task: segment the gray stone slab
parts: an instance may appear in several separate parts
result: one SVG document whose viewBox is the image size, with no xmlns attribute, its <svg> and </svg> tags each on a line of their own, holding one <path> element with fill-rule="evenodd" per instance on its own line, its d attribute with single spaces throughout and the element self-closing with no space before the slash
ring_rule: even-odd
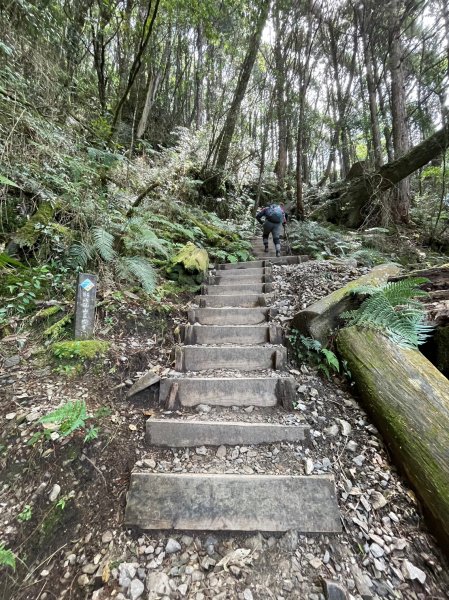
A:
<svg viewBox="0 0 449 600">
<path fill-rule="evenodd" d="M 341 527 L 333 477 L 325 475 L 319 476 L 224 475 L 214 474 L 159 474 L 132 473 L 125 514 L 125 526 L 148 530 L 170 529 L 181 530 L 244 531 L 280 532 L 294 529 L 304 533 L 337 533 L 341 531 Z"/>
<path fill-rule="evenodd" d="M 177 400 L 180 406 L 191 407 L 201 404 L 206 404 L 212 406 L 247 406 L 272 407 L 278 404 L 284 405 L 286 398 L 295 396 L 296 383 L 294 378 L 288 377 L 282 378 L 274 377 L 218 378 L 185 377 L 181 378 L 168 378 L 161 381 L 159 393 L 159 402 L 165 406 L 170 395 L 171 390 L 174 383 L 178 383 Z"/>
<path fill-rule="evenodd" d="M 161 377 L 152 371 L 149 371 L 144 375 L 137 380 L 127 392 L 127 396 L 128 398 L 160 382 Z"/>
<path fill-rule="evenodd" d="M 240 283 L 221 283 L 217 285 L 211 285 L 203 286 L 202 293 L 208 295 L 222 295 L 245 294 L 262 294 L 266 292 L 271 292 L 271 289 L 265 289 L 265 284 L 261 283 L 250 283 L 246 282 Z"/>
<path fill-rule="evenodd" d="M 227 308 L 201 308 L 189 310 L 188 315 L 189 324 L 198 323 L 202 325 L 254 325 L 267 322 L 269 315 L 269 308 L 265 307 L 258 307 L 256 308 L 234 308 L 230 310 Z"/>
<path fill-rule="evenodd" d="M 201 308 L 212 307 L 218 308 L 221 307 L 246 307 L 248 308 L 260 306 L 266 306 L 269 302 L 270 298 L 263 294 L 233 294 L 231 295 L 213 295 L 197 296 L 195 299 Z"/>
<path fill-rule="evenodd" d="M 217 276 L 224 278 L 237 279 L 241 277 L 258 276 L 264 276 L 271 275 L 272 271 L 271 267 L 264 268 L 260 267 L 258 268 L 249 268 L 242 270 L 236 269 L 222 270 L 218 270 L 214 271 Z"/>
<path fill-rule="evenodd" d="M 286 348 L 282 346 L 223 346 L 219 347 L 211 346 L 181 346 L 178 351 L 175 369 L 180 372 L 185 371 L 199 371 L 213 369 L 240 369 L 246 371 L 269 369 L 283 370 L 285 367 L 287 355 Z"/>
<path fill-rule="evenodd" d="M 277 339 L 272 340 L 270 336 L 270 325 L 241 326 L 217 326 L 187 325 L 184 330 L 184 337 L 183 342 L 188 345 L 226 344 L 247 345 L 270 343 L 281 343 L 280 335 Z"/>
<path fill-rule="evenodd" d="M 271 275 L 255 275 L 245 276 L 245 271 L 234 271 L 237 273 L 242 273 L 242 276 L 238 277 L 223 277 L 219 275 L 215 276 L 213 283 L 220 285 L 241 284 L 245 283 L 252 284 L 259 284 L 271 282 Z M 233 271 L 229 271 L 229 273 L 234 273 Z"/>
<path fill-rule="evenodd" d="M 309 431 L 309 426 L 290 426 L 278 424 L 264 423 L 227 422 L 205 421 L 190 421 L 178 419 L 148 419 L 146 423 L 146 442 L 155 446 L 176 447 L 190 447 L 208 445 L 214 446 L 225 445 L 250 445 L 281 442 L 302 442 Z"/>
<path fill-rule="evenodd" d="M 303 255 L 299 255 L 297 256 L 292 256 L 270 257 L 265 260 L 258 260 L 245 262 L 233 263 L 227 263 L 219 265 L 220 270 L 232 270 L 236 269 L 257 268 L 265 267 L 270 266 L 269 263 L 280 265 L 289 264 L 296 264 L 308 261 L 311 257 Z"/>
</svg>

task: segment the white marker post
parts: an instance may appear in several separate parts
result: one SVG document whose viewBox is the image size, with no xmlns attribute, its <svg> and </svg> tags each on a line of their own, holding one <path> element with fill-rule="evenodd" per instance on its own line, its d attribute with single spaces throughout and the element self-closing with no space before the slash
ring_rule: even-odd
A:
<svg viewBox="0 0 449 600">
<path fill-rule="evenodd" d="M 75 339 L 80 339 L 82 340 L 91 339 L 93 335 L 95 318 L 96 297 L 97 283 L 97 276 L 92 274 L 81 273 L 78 275 L 75 308 Z"/>
</svg>

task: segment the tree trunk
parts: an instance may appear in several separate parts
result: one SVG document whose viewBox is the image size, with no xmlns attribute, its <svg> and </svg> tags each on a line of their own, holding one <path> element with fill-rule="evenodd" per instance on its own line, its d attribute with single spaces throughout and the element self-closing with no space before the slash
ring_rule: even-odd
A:
<svg viewBox="0 0 449 600">
<path fill-rule="evenodd" d="M 150 0 L 144 20 L 142 32 L 138 45 L 137 51 L 130 69 L 126 87 L 115 107 L 112 119 L 111 128 L 111 139 L 115 132 L 122 108 L 127 99 L 130 92 L 133 86 L 142 64 L 143 57 L 153 31 L 154 25 L 158 12 L 160 0 L 155 0 L 154 8 L 152 12 L 152 1 Z"/>
<path fill-rule="evenodd" d="M 337 339 L 338 350 L 347 363 L 363 401 L 397 461 L 403 469 L 424 506 L 437 535 L 449 550 L 449 382 L 419 351 L 401 348 L 379 333 L 371 330 L 350 327 L 339 332 Z"/>
<path fill-rule="evenodd" d="M 275 16 L 274 20 L 276 37 L 274 47 L 275 69 L 275 79 L 276 101 L 278 129 L 278 150 L 276 174 L 279 188 L 283 191 L 287 167 L 287 131 L 285 101 L 285 56 L 282 51 L 282 46 L 285 45 L 285 39 L 282 39 L 285 34 L 285 28 L 281 26 L 279 14 L 280 12 L 278 1 L 275 8 Z"/>
<path fill-rule="evenodd" d="M 390 46 L 389 68 L 391 77 L 391 107 L 394 159 L 398 159 L 406 153 L 409 147 L 408 141 L 407 120 L 405 101 L 405 88 L 403 66 L 403 54 L 401 40 L 401 27 L 400 8 L 401 0 L 391 0 L 391 13 Z M 399 181 L 392 198 L 391 214 L 394 223 L 409 223 L 410 195 L 410 180 L 406 177 Z"/>
<path fill-rule="evenodd" d="M 203 39 L 203 27 L 201 23 L 197 28 L 197 39 L 196 43 L 197 47 L 197 61 L 195 75 L 195 100 L 194 105 L 195 123 L 196 129 L 200 129 L 203 123 L 204 102 L 203 85 L 203 66 L 204 62 Z"/>
<path fill-rule="evenodd" d="M 376 96 L 376 88 L 374 78 L 373 64 L 372 64 L 370 43 L 367 31 L 370 22 L 365 14 L 360 17 L 361 25 L 361 32 L 363 44 L 364 59 L 366 70 L 366 79 L 368 92 L 370 115 L 370 121 L 374 160 L 374 166 L 376 170 L 381 167 L 383 163 L 382 150 Z"/>
<path fill-rule="evenodd" d="M 240 109 L 257 55 L 258 50 L 263 29 L 267 20 L 270 7 L 270 0 L 262 0 L 261 7 L 256 23 L 255 29 L 249 41 L 247 52 L 243 62 L 231 105 L 226 115 L 226 119 L 220 137 L 220 142 L 217 151 L 215 165 L 218 172 L 222 172 L 225 168 Z"/>
<path fill-rule="evenodd" d="M 137 130 L 137 138 L 141 138 L 144 134 L 147 127 L 148 121 L 152 106 L 153 106 L 160 83 L 161 79 L 161 72 L 154 73 L 152 68 L 150 68 L 147 87 L 145 103 L 144 106 Z"/>
</svg>

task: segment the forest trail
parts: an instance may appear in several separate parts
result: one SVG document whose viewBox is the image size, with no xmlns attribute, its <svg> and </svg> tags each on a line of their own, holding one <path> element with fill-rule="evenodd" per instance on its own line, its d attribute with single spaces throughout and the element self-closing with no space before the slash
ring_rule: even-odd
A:
<svg viewBox="0 0 449 600">
<path fill-rule="evenodd" d="M 184 345 L 176 348 L 176 375 L 162 381 L 159 400 L 170 410 L 192 408 L 198 405 L 220 407 L 273 407 L 279 404 L 291 409 L 296 393 L 296 382 L 287 372 L 287 354 L 280 327 L 269 322 L 271 295 L 271 264 L 293 264 L 302 261 L 298 256 L 284 256 L 265 260 L 220 265 L 209 278 L 201 296 L 197 298 L 199 307 L 189 312 L 190 323 L 184 329 Z M 146 530 L 173 529 L 182 530 L 279 532 L 293 529 L 303 533 L 330 533 L 342 531 L 333 475 L 302 475 L 292 476 L 249 474 L 159 474 L 136 470 L 132 475 L 125 517 L 126 525 Z M 303 425 L 285 425 L 267 422 L 211 421 L 190 422 L 176 419 L 149 419 L 147 423 L 147 441 L 154 446 L 197 448 L 208 446 L 241 446 L 286 442 L 310 442 L 310 428 Z M 218 369 L 235 370 L 235 377 L 218 377 L 204 374 Z M 254 254 L 263 253 L 258 240 L 253 240 Z M 264 377 L 256 377 L 260 371 L 269 371 Z"/>
</svg>

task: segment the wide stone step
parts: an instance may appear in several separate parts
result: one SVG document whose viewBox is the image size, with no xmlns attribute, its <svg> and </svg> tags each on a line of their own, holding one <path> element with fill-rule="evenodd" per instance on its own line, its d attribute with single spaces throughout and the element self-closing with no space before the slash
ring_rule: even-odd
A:
<svg viewBox="0 0 449 600">
<path fill-rule="evenodd" d="M 274 324 L 272 325 L 238 326 L 214 326 L 188 325 L 184 327 L 183 336 L 183 343 L 187 345 L 228 344 L 240 345 L 275 344 L 282 344 L 282 328 Z"/>
<path fill-rule="evenodd" d="M 206 285 L 202 286 L 202 295 L 217 295 L 250 294 L 257 294 L 272 293 L 272 287 L 271 283 L 250 283 L 246 282 L 240 283 L 230 283 L 226 282 L 215 285 Z"/>
<path fill-rule="evenodd" d="M 176 359 L 175 369 L 180 372 L 189 371 L 199 371 L 213 369 L 238 369 L 246 371 L 269 369 L 281 370 L 285 368 L 286 364 L 287 352 L 285 346 L 221 346 L 217 347 L 211 346 L 178 346 L 176 349 Z"/>
<path fill-rule="evenodd" d="M 221 307 L 244 307 L 251 308 L 261 306 L 266 306 L 268 302 L 266 296 L 263 294 L 242 294 L 220 295 L 212 295 L 208 295 L 200 296 L 196 296 L 195 299 L 200 308 L 212 307 L 216 308 Z"/>
<path fill-rule="evenodd" d="M 239 274 L 242 276 L 236 277 L 224 277 L 216 275 L 211 275 L 205 279 L 204 283 L 211 285 L 234 285 L 253 284 L 257 284 L 272 283 L 272 275 L 254 275 L 246 276 L 246 270 L 234 270 L 232 271 L 223 271 L 219 273 Z"/>
<path fill-rule="evenodd" d="M 190 324 L 198 323 L 202 325 L 255 325 L 268 321 L 270 309 L 267 307 L 260 307 L 258 308 L 233 308 L 231 311 L 226 308 L 204 308 L 190 309 L 188 312 L 188 319 Z"/>
<path fill-rule="evenodd" d="M 227 270 L 218 268 L 214 271 L 215 275 L 221 278 L 226 278 L 233 279 L 260 276 L 269 276 L 273 273 L 271 267 L 262 267 L 258 268 L 248 268 L 244 270 L 234 269 L 229 269 Z"/>
<path fill-rule="evenodd" d="M 137 472 L 132 474 L 125 515 L 125 526 L 148 530 L 170 529 L 179 530 L 242 531 L 280 532 L 290 530 L 296 530 L 303 533 L 324 533 L 341 532 L 341 527 L 333 477 L 328 475 L 314 476 L 230 475 L 222 474 L 160 474 Z"/>
<path fill-rule="evenodd" d="M 301 255 L 296 256 L 292 256 L 270 257 L 266 260 L 258 260 L 245 262 L 233 263 L 225 263 L 217 266 L 216 268 L 220 270 L 230 270 L 252 268 L 256 268 L 267 267 L 271 264 L 283 265 L 290 264 L 298 264 L 310 260 L 309 256 Z"/>
<path fill-rule="evenodd" d="M 181 378 L 169 378 L 161 380 L 159 395 L 159 402 L 166 407 L 170 403 L 184 407 L 192 407 L 202 404 L 213 406 L 243 406 L 272 407 L 279 404 L 287 408 L 292 406 L 296 396 L 296 383 L 294 377 L 282 377 L 209 378 L 183 377 Z"/>
<path fill-rule="evenodd" d="M 220 422 L 212 421 L 190 421 L 179 419 L 148 419 L 146 423 L 146 440 L 150 445 L 169 447 L 183 447 L 233 445 L 250 445 L 283 442 L 290 442 L 294 443 L 303 441 L 311 429 L 307 426 L 295 426 L 272 423 L 252 423 L 224 421 Z"/>
</svg>

